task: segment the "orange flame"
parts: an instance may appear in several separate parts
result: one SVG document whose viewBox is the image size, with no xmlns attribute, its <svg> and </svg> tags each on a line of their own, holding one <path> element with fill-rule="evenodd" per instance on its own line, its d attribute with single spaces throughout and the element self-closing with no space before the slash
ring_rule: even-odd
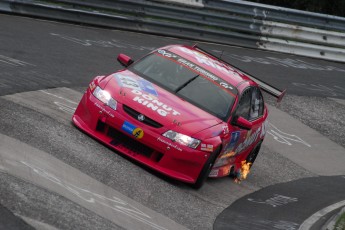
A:
<svg viewBox="0 0 345 230">
<path fill-rule="evenodd" d="M 242 168 L 242 180 L 246 179 L 250 171 L 250 167 L 252 163 L 248 162 L 247 164 L 246 161 L 242 161 L 241 163 L 242 165 L 241 170 Z"/>
<path fill-rule="evenodd" d="M 250 171 L 250 167 L 252 163 L 250 162 L 247 163 L 244 159 L 244 161 L 241 161 L 241 168 L 242 169 L 238 170 L 237 177 L 235 178 L 235 182 L 238 183 L 242 182 L 241 181 L 246 179 Z"/>
</svg>

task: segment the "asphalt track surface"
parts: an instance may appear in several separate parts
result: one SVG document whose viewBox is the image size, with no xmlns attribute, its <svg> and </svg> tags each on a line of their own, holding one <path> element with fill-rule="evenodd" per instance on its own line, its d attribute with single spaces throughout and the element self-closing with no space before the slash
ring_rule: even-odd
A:
<svg viewBox="0 0 345 230">
<path fill-rule="evenodd" d="M 345 64 L 236 47 L 201 44 L 218 54 L 223 50 L 223 58 L 246 71 L 278 87 L 288 89 L 288 94 L 280 105 L 276 105 L 272 98 L 266 96 L 266 100 L 270 105 L 270 126 L 264 145 L 248 179 L 240 184 L 236 184 L 229 178 L 208 180 L 203 188 L 195 190 L 184 184 L 171 180 L 140 165 L 107 148 L 78 130 L 70 123 L 71 115 L 89 82 L 94 76 L 112 73 L 121 67 L 116 61 L 117 53 L 124 53 L 136 59 L 153 49 L 169 44 L 193 44 L 194 42 L 141 34 L 79 26 L 0 14 L 0 196 L 1 212 L 0 227 L 10 229 L 7 225 L 15 217 L 13 229 L 63 229 L 262 229 L 297 229 L 319 211 L 345 200 L 345 149 Z M 308 222 L 320 227 L 328 220 L 324 217 L 317 222 Z"/>
</svg>

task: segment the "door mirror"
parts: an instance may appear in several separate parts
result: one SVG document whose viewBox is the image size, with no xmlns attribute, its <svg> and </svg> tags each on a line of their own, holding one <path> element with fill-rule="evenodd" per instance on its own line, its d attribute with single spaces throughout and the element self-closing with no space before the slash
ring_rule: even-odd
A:
<svg viewBox="0 0 345 230">
<path fill-rule="evenodd" d="M 240 116 L 240 118 L 239 116 L 236 120 L 235 118 L 233 124 L 243 129 L 249 130 L 252 129 L 253 125 L 252 122 L 251 122 Z"/>
<path fill-rule="evenodd" d="M 127 67 L 134 62 L 130 57 L 124 54 L 119 54 L 117 58 L 117 59 L 122 66 Z"/>
</svg>

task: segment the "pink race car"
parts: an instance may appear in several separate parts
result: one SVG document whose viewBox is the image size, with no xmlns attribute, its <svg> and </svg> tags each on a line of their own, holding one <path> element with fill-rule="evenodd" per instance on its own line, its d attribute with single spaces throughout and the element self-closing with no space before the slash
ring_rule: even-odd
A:
<svg viewBox="0 0 345 230">
<path fill-rule="evenodd" d="M 232 175 L 240 180 L 245 178 L 256 158 L 265 135 L 268 113 L 262 96 L 261 89 L 277 97 L 279 102 L 285 93 L 233 67 L 197 46 L 170 45 L 156 50 L 152 52 L 135 62 L 129 57 L 123 54 L 118 55 L 118 61 L 126 68 L 108 76 L 98 76 L 93 79 L 81 100 L 73 116 L 73 123 L 88 134 L 112 148 L 172 178 L 193 184 L 195 188 L 200 188 L 207 177 L 221 177 Z"/>
</svg>

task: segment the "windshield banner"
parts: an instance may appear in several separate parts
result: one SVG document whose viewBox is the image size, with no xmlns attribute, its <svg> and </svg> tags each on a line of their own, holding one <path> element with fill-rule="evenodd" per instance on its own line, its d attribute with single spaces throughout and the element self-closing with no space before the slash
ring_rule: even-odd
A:
<svg viewBox="0 0 345 230">
<path fill-rule="evenodd" d="M 237 93 L 237 89 L 222 79 L 213 74 L 197 65 L 196 64 L 181 57 L 180 56 L 168 51 L 160 49 L 161 50 L 157 50 L 158 54 L 163 56 L 163 57 L 171 59 L 176 62 L 192 70 L 208 80 L 218 85 L 222 88 L 229 92 L 234 98 Z"/>
</svg>

